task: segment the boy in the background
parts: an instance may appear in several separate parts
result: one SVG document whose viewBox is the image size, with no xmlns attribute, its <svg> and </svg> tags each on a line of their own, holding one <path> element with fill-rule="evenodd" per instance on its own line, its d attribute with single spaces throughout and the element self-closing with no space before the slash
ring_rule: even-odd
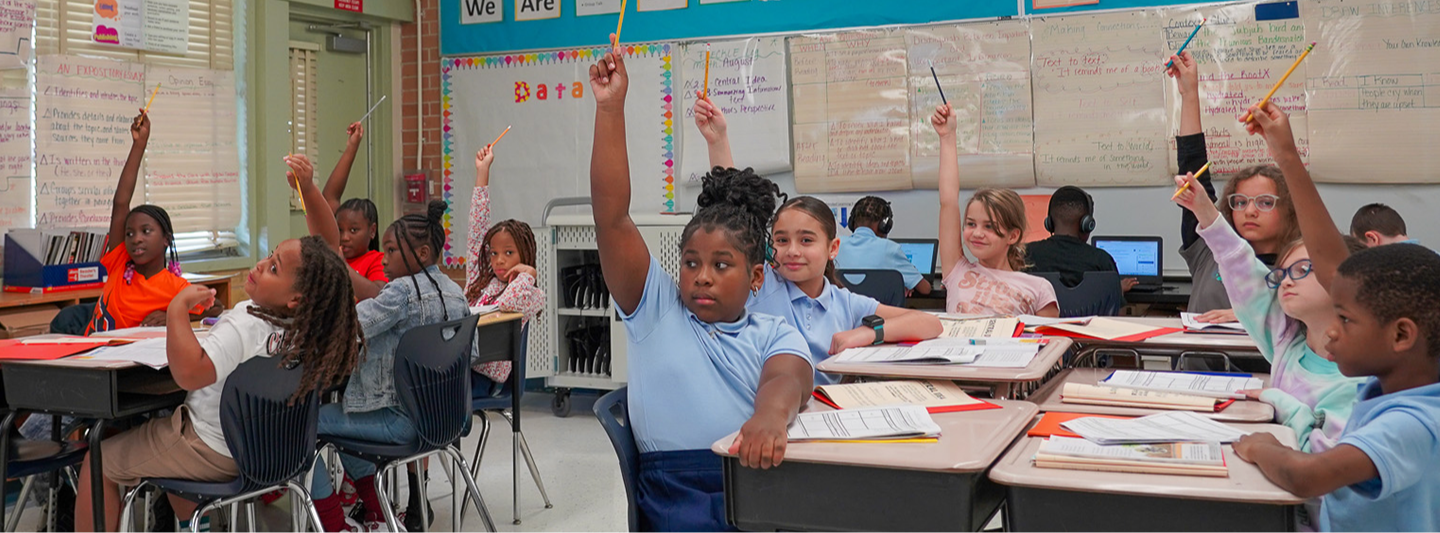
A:
<svg viewBox="0 0 1440 533">
<path fill-rule="evenodd" d="M 1085 190 L 1072 186 L 1064 186 L 1055 191 L 1050 198 L 1045 227 L 1053 236 L 1026 245 L 1027 262 L 1030 266 L 1026 272 L 1058 272 L 1062 282 L 1068 287 L 1075 287 L 1083 281 L 1085 272 L 1115 272 L 1117 268 L 1114 258 L 1107 252 L 1089 244 L 1090 233 L 1096 228 L 1093 201 Z M 1121 281 L 1122 291 L 1127 291 L 1136 284 L 1135 278 L 1126 278 Z"/>
<path fill-rule="evenodd" d="M 898 244 L 888 239 L 889 232 L 893 229 L 894 217 L 890 204 L 880 197 L 868 196 L 859 200 L 852 208 L 848 223 L 851 235 L 843 237 L 835 260 L 836 268 L 843 270 L 894 270 L 900 272 L 907 290 L 907 295 L 913 292 L 925 295 L 931 293 L 931 286 L 920 271 L 910 262 Z"/>
<path fill-rule="evenodd" d="M 1362 207 L 1353 215 L 1350 227 L 1350 234 L 1363 242 L 1368 247 L 1400 243 L 1419 244 L 1417 240 L 1411 239 L 1407 234 L 1405 221 L 1396 210 L 1382 203 L 1372 203 Z"/>
</svg>

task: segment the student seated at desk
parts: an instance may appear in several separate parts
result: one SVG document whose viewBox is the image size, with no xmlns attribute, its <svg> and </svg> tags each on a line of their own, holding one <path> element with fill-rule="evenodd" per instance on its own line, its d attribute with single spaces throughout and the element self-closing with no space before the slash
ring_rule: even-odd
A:
<svg viewBox="0 0 1440 533">
<path fill-rule="evenodd" d="M 365 132 L 360 121 L 349 125 L 346 130 L 347 137 L 346 146 L 324 187 L 323 194 L 336 219 L 340 232 L 340 252 L 355 273 L 350 277 L 360 300 L 373 298 L 389 280 L 383 269 L 383 254 L 379 251 L 378 210 L 374 202 L 367 198 L 352 198 L 342 203 L 341 198 L 348 183 L 349 175 Z"/>
<path fill-rule="evenodd" d="M 1361 390 L 1358 403 L 1338 445 L 1325 452 L 1308 454 L 1291 450 L 1264 434 L 1247 435 L 1235 443 L 1234 450 L 1242 459 L 1255 463 L 1272 482 L 1302 497 L 1322 496 L 1320 527 L 1321 531 L 1440 531 L 1440 479 L 1434 468 L 1440 461 L 1440 328 L 1440 256 L 1417 245 L 1398 244 L 1361 251 L 1340 264 L 1331 291 L 1341 321 L 1330 328 L 1328 348 L 1345 375 L 1369 378 Z"/>
<path fill-rule="evenodd" d="M 178 385 L 188 391 L 185 404 L 168 417 L 153 419 L 136 428 L 102 441 L 104 487 L 91 487 L 88 458 L 81 471 L 75 518 L 77 531 L 117 531 L 121 500 L 119 485 L 134 486 L 143 478 L 171 478 L 218 482 L 233 479 L 238 473 L 221 425 L 220 402 L 227 375 L 252 357 L 274 357 L 305 365 L 304 377 L 296 396 L 333 386 L 349 374 L 359 358 L 360 333 L 347 266 L 334 249 L 317 236 L 282 241 L 271 256 L 262 260 L 251 270 L 244 287 L 251 299 L 223 314 L 206 339 L 198 340 L 188 321 L 188 310 L 202 304 L 208 305 L 215 296 L 212 288 L 189 286 L 175 297 L 168 308 L 168 366 Z M 91 490 L 105 490 L 106 524 L 92 524 Z M 169 500 L 185 528 L 197 505 L 172 494 Z"/>
<path fill-rule="evenodd" d="M 1362 207 L 1353 215 L 1349 231 L 1351 236 L 1364 242 L 1367 247 L 1372 247 L 1399 243 L 1420 244 L 1419 241 L 1408 236 L 1405 221 L 1396 210 L 1382 203 L 1372 203 Z"/>
<path fill-rule="evenodd" d="M 883 199 L 875 196 L 868 196 L 857 201 L 851 209 L 848 225 L 853 234 L 841 238 L 840 248 L 834 262 L 840 270 L 894 270 L 901 273 L 908 294 L 915 293 L 926 295 L 931 293 L 931 283 L 923 277 L 930 272 L 920 272 L 913 263 L 909 261 L 898 243 L 887 239 L 894 224 L 894 215 L 891 205 Z"/>
<path fill-rule="evenodd" d="M 1046 239 L 1026 244 L 1026 261 L 1029 265 L 1027 272 L 1056 272 L 1067 287 L 1076 287 L 1083 281 L 1085 272 L 1116 272 L 1117 266 L 1113 257 L 1107 252 L 1089 244 L 1089 236 L 1096 226 L 1093 199 L 1083 189 L 1073 186 L 1065 186 L 1056 190 L 1051 196 L 1044 228 L 1053 235 Z M 1121 280 L 1121 291 L 1127 291 L 1137 283 L 1136 278 L 1125 278 Z"/>
</svg>

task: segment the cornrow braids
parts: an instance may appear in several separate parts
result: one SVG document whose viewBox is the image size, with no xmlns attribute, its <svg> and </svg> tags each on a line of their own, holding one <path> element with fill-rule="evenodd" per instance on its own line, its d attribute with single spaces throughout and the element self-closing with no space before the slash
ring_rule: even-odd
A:
<svg viewBox="0 0 1440 533">
<path fill-rule="evenodd" d="M 853 232 L 855 228 L 871 223 L 878 223 L 893 216 L 892 208 L 884 199 L 874 196 L 867 196 L 857 201 L 851 209 L 850 221 L 852 225 L 849 229 Z"/>
<path fill-rule="evenodd" d="M 697 230 L 703 228 L 708 231 L 717 228 L 725 228 L 729 239 L 746 257 L 747 267 L 759 264 L 770 260 L 767 225 L 775 210 L 777 197 L 782 201 L 787 198 L 773 182 L 755 174 L 751 168 L 741 170 L 716 166 L 702 178 L 702 191 L 697 200 L 698 209 L 682 232 L 680 245 L 682 249 Z"/>
<path fill-rule="evenodd" d="M 410 268 L 412 259 L 414 268 L 424 275 L 439 294 L 440 285 L 427 270 L 428 266 L 421 261 L 417 251 L 419 246 L 429 246 L 434 259 L 442 252 L 446 235 L 441 221 L 448 205 L 445 201 L 433 200 L 428 203 L 426 215 L 410 214 L 398 219 L 387 228 L 387 232 L 392 232 L 399 243 L 402 258 Z M 420 294 L 420 287 L 415 275 L 410 275 L 415 288 L 416 294 Z M 443 320 L 448 321 L 448 309 L 442 305 Z"/>
<path fill-rule="evenodd" d="M 166 240 L 165 268 L 180 276 L 180 262 L 178 256 L 178 249 L 176 245 L 172 221 L 165 208 L 152 204 L 143 204 L 132 209 L 127 217 L 137 214 L 142 214 L 150 217 L 157 222 Z"/>
<path fill-rule="evenodd" d="M 353 198 L 343 202 L 337 211 L 343 211 L 347 210 L 357 212 L 371 224 L 378 224 L 378 211 L 376 206 L 371 200 L 364 198 Z M 377 231 L 372 237 L 369 243 L 369 250 L 374 251 L 379 251 L 379 235 Z"/>
<path fill-rule="evenodd" d="M 480 256 L 472 259 L 480 265 L 485 265 L 491 252 L 491 243 L 493 238 L 500 233 L 508 233 L 514 241 L 520 256 L 520 263 L 532 267 L 536 266 L 537 259 L 537 246 L 533 232 L 528 223 L 513 219 L 508 219 L 500 222 L 491 227 L 484 236 L 483 245 Z M 487 268 L 480 268 L 478 277 L 466 289 L 466 301 L 474 302 L 478 299 L 483 291 L 495 277 L 493 269 Z"/>
<path fill-rule="evenodd" d="M 353 291 L 348 272 L 350 266 L 318 236 L 301 237 L 301 260 L 294 287 L 301 295 L 300 304 L 293 310 L 273 310 L 251 305 L 248 312 L 284 330 L 279 364 L 288 367 L 298 364 L 304 365 L 301 383 L 291 398 L 291 402 L 313 390 L 324 390 L 339 384 L 345 377 L 351 374 L 358 363 L 364 344 L 363 334 L 353 300 Z"/>
</svg>

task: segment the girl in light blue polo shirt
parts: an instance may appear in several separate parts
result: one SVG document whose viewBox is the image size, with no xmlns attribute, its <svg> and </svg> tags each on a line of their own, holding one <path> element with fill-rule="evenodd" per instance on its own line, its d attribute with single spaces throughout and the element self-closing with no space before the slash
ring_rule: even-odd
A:
<svg viewBox="0 0 1440 533">
<path fill-rule="evenodd" d="M 805 336 L 812 362 L 817 364 L 845 349 L 887 342 L 915 341 L 936 338 L 944 329 L 937 316 L 928 313 L 880 304 L 875 299 L 848 291 L 836 276 L 834 261 L 840 245 L 835 217 L 827 204 L 813 197 L 803 196 L 785 201 L 773 218 L 771 240 L 774 250 L 773 266 L 766 266 L 764 285 L 747 305 L 749 310 L 784 317 Z M 834 376 L 816 372 L 815 381 L 819 384 L 834 383 Z"/>
<path fill-rule="evenodd" d="M 678 281 L 653 258 L 629 213 L 631 193 L 625 129 L 624 102 L 628 79 L 623 57 L 607 54 L 589 72 L 597 109 L 591 168 L 591 192 L 601 264 L 607 286 L 627 329 L 629 366 L 629 416 L 640 453 L 637 504 L 641 530 L 713 531 L 731 529 L 726 523 L 721 459 L 708 449 L 714 442 L 739 429 L 734 448 L 743 467 L 769 468 L 779 464 L 785 453 L 788 426 L 811 391 L 813 370 L 803 336 L 780 318 L 746 311 L 747 295 L 759 290 L 764 278 L 765 224 L 774 209 L 778 187 L 751 172 L 719 169 L 705 176 L 697 210 L 681 236 Z"/>
</svg>

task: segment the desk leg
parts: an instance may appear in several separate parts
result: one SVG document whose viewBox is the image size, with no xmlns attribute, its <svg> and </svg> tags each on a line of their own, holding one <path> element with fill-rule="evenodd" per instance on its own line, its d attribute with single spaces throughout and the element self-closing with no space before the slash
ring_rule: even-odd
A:
<svg viewBox="0 0 1440 533">
<path fill-rule="evenodd" d="M 4 482 L 8 477 L 8 465 L 11 458 L 9 452 L 12 444 L 11 429 L 18 412 L 11 410 L 3 420 L 3 426 L 0 426 L 0 516 L 3 516 L 3 506 L 8 496 Z M 18 501 L 13 512 L 18 514 L 24 506 L 24 501 Z"/>
<path fill-rule="evenodd" d="M 96 529 L 104 529 L 106 522 L 105 518 L 103 464 L 100 450 L 106 423 L 105 419 L 97 419 L 92 427 L 89 439 L 90 476 L 93 518 Z"/>
</svg>

